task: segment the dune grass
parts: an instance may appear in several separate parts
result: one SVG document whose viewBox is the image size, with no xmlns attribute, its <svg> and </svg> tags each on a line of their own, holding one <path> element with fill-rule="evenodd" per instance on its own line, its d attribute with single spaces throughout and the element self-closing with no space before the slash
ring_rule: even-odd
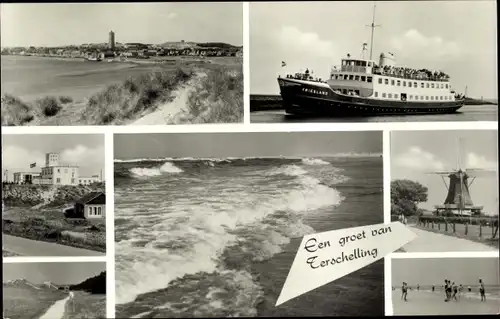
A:
<svg viewBox="0 0 500 319">
<path fill-rule="evenodd" d="M 206 76 L 202 76 L 197 84 L 189 94 L 187 109 L 178 119 L 178 123 L 183 124 L 218 123 L 239 123 L 243 121 L 244 108 L 243 107 L 243 74 L 241 69 L 227 68 L 226 67 L 206 71 Z"/>
<path fill-rule="evenodd" d="M 57 115 L 65 106 L 67 104 L 73 101 L 71 97 L 65 96 L 58 96 L 60 97 L 50 96 L 40 98 L 31 103 L 27 103 L 18 98 L 8 94 L 5 94 L 1 99 L 1 118 L 2 126 L 18 126 L 28 124 L 37 118 L 48 118 Z"/>
<path fill-rule="evenodd" d="M 172 92 L 181 84 L 189 80 L 194 74 L 191 69 L 178 68 L 175 70 L 168 70 L 155 72 L 128 79 L 121 84 L 111 86 L 91 97 L 81 116 L 81 120 L 86 124 L 100 125 L 121 124 L 129 120 L 137 118 L 145 113 L 154 111 L 158 104 L 167 102 L 173 99 Z"/>
<path fill-rule="evenodd" d="M 44 289 L 38 290 L 25 287 L 20 288 L 16 287 L 6 287 L 4 284 L 3 299 L 3 306 L 4 318 L 17 319 L 34 318 L 38 318 L 42 315 L 57 301 L 63 299 L 66 295 L 64 292 L 56 290 L 50 290 Z"/>
</svg>

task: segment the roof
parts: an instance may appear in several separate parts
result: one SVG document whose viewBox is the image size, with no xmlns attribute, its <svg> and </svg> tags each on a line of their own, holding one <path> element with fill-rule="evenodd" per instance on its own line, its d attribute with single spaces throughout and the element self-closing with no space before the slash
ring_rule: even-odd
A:
<svg viewBox="0 0 500 319">
<path fill-rule="evenodd" d="M 78 200 L 77 199 L 76 203 L 83 204 L 105 204 L 105 194 L 102 192 L 92 192 L 82 197 Z"/>
</svg>

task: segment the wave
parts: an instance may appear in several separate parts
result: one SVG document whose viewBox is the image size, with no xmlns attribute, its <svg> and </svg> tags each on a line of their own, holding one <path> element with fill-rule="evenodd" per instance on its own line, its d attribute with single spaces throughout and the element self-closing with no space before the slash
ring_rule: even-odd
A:
<svg viewBox="0 0 500 319">
<path fill-rule="evenodd" d="M 305 158 L 303 159 L 302 160 L 303 164 L 308 165 L 329 165 L 331 164 L 323 160 L 315 158 Z"/>
<path fill-rule="evenodd" d="M 184 171 L 173 164 L 169 162 L 167 162 L 162 165 L 163 166 L 152 168 L 134 167 L 129 170 L 134 176 L 141 177 L 148 177 L 159 176 L 163 174 L 164 173 L 181 173 Z"/>
<path fill-rule="evenodd" d="M 119 202 L 117 207 L 118 217 L 133 220 L 129 227 L 119 231 L 127 233 L 127 237 L 117 242 L 116 259 L 117 275 L 116 304 L 124 304 L 134 301 L 137 296 L 164 289 L 185 289 L 190 285 L 201 287 L 200 280 L 208 280 L 215 272 L 219 276 L 233 281 L 236 273 L 240 279 L 250 275 L 241 273 L 252 261 L 263 261 L 281 252 L 283 247 L 293 239 L 315 232 L 312 228 L 303 223 L 303 216 L 316 210 L 339 205 L 345 199 L 338 190 L 323 184 L 319 179 L 309 175 L 308 171 L 296 165 L 283 165 L 266 171 L 270 175 L 281 174 L 296 177 L 291 185 L 272 191 L 256 191 L 245 196 L 240 195 L 237 181 L 232 182 L 229 189 L 220 193 L 221 198 L 210 201 L 202 199 L 177 200 L 168 212 L 159 204 L 152 205 L 157 207 L 154 212 L 150 211 L 146 214 L 138 214 L 138 211 L 144 212 L 144 208 L 120 208 Z M 228 286 L 220 279 L 211 285 Z M 194 283 L 190 278 L 197 275 L 201 278 Z M 253 287 L 253 293 L 257 293 L 259 287 Z M 251 311 L 244 314 L 252 315 Z M 247 190 L 246 184 L 242 189 Z"/>
</svg>

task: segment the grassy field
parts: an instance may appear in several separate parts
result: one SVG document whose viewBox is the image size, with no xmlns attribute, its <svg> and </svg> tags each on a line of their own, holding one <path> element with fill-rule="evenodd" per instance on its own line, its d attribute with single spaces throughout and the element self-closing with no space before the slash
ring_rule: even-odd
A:
<svg viewBox="0 0 500 319">
<path fill-rule="evenodd" d="M 65 316 L 61 319 L 97 319 L 106 318 L 106 295 L 91 294 L 80 292 L 74 292 L 74 299 L 72 302 L 71 300 L 67 302 L 65 310 Z"/>
<path fill-rule="evenodd" d="M 38 290 L 26 287 L 6 287 L 4 284 L 3 297 L 3 302 L 4 318 L 17 319 L 38 318 L 46 312 L 54 302 L 65 298 L 67 294 L 62 291 L 60 291 L 53 289 L 42 289 Z"/>
<path fill-rule="evenodd" d="M 189 99 L 186 112 L 177 118 L 177 122 L 181 124 L 214 122 L 219 123 L 241 122 L 243 118 L 243 89 L 242 58 L 213 58 L 205 59 L 160 57 L 154 59 L 137 61 L 136 64 L 154 64 L 154 69 L 150 73 L 130 78 L 119 84 L 111 85 L 87 98 L 84 102 L 74 102 L 69 96 L 50 96 L 41 98 L 30 103 L 25 102 L 16 97 L 9 95 L 2 96 L 1 105 L 2 111 L 1 116 L 2 126 L 39 125 L 123 125 L 155 111 L 159 106 L 171 102 L 175 97 L 175 92 L 181 87 L 195 77 L 201 76 Z"/>
<path fill-rule="evenodd" d="M 36 240 L 50 242 L 102 252 L 106 252 L 105 220 L 66 219 L 64 216 L 61 209 L 41 209 L 18 208 L 4 211 L 3 222 L 3 233 L 10 235 Z"/>
</svg>

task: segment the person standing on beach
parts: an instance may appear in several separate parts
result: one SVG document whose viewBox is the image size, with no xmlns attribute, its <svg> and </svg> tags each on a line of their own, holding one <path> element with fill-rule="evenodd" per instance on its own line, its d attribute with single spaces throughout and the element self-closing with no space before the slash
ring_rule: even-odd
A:
<svg viewBox="0 0 500 319">
<path fill-rule="evenodd" d="M 445 284 L 444 287 L 446 299 L 445 298 L 445 302 L 449 301 L 449 289 L 448 291 L 449 286 L 449 282 L 446 278 L 445 280 Z"/>
<path fill-rule="evenodd" d="M 420 287 L 417 283 L 417 291 L 419 291 Z"/>
<path fill-rule="evenodd" d="M 432 286 L 432 292 L 436 291 L 435 290 L 435 286 L 433 284 Z"/>
<path fill-rule="evenodd" d="M 404 282 L 403 281 L 402 288 L 402 294 L 401 299 L 405 301 L 407 301 L 407 290 L 408 288 L 406 283 Z"/>
<path fill-rule="evenodd" d="M 458 301 L 457 296 L 458 291 L 458 287 L 453 281 L 452 286 L 453 291 L 452 298 L 456 301 Z"/>
<path fill-rule="evenodd" d="M 463 290 L 464 288 L 462 284 L 460 284 L 458 291 L 458 296 L 460 300 L 461 295 L 463 294 Z"/>
<path fill-rule="evenodd" d="M 480 280 L 479 278 L 480 288 L 481 302 L 486 302 L 485 289 L 484 284 L 481 278 Z"/>
</svg>

